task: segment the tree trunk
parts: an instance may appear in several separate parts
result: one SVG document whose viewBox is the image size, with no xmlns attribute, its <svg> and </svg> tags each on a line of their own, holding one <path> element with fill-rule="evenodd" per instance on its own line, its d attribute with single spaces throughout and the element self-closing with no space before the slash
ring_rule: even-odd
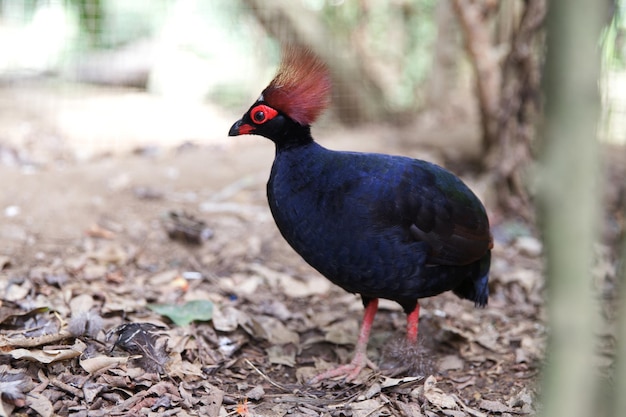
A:
<svg viewBox="0 0 626 417">
<path fill-rule="evenodd" d="M 497 119 L 497 145 L 490 149 L 487 156 L 487 166 L 496 176 L 495 186 L 501 207 L 511 212 L 517 213 L 526 218 L 532 218 L 533 211 L 528 190 L 528 169 L 533 159 L 533 140 L 535 136 L 541 102 L 541 74 L 542 46 L 546 41 L 541 29 L 546 15 L 546 0 L 530 0 L 526 2 L 517 26 L 513 28 L 512 36 L 510 40 L 510 51 L 503 64 L 501 89 Z"/>
<path fill-rule="evenodd" d="M 453 6 L 464 35 L 465 46 L 471 62 L 474 68 L 476 79 L 476 91 L 480 108 L 481 120 L 483 131 L 483 151 L 488 152 L 497 142 L 498 133 L 497 129 L 498 109 L 500 97 L 501 75 L 498 56 L 492 43 L 489 25 L 481 2 L 469 2 L 462 0 L 453 0 Z"/>
<path fill-rule="evenodd" d="M 546 0 L 509 1 L 500 4 L 487 1 L 471 1 L 453 0 L 454 9 L 461 24 L 468 55 L 475 69 L 477 94 L 479 102 L 483 135 L 484 169 L 492 173 L 498 204 L 502 210 L 529 219 L 534 216 L 528 191 L 526 172 L 532 160 L 532 140 L 535 134 L 535 127 L 540 106 L 540 79 L 543 38 L 541 30 L 546 10 Z M 492 36 L 492 16 L 498 4 L 501 12 L 498 36 Z"/>
<path fill-rule="evenodd" d="M 457 55 L 459 52 L 457 39 L 458 30 L 456 26 L 454 11 L 449 1 L 441 1 L 436 4 L 435 16 L 437 27 L 437 36 L 434 48 L 433 64 L 426 87 L 427 91 L 427 107 L 430 109 L 438 109 L 451 103 L 450 94 L 453 92 L 456 85 L 457 73 L 456 69 Z"/>
<path fill-rule="evenodd" d="M 603 20 L 603 2 L 591 1 L 563 2 L 555 1 L 550 4 L 548 28 L 548 53 L 546 65 L 546 116 L 543 147 L 540 195 L 546 240 L 549 328 L 548 355 L 541 394 L 543 402 L 542 416 L 586 417 L 598 414 L 594 402 L 596 379 L 594 361 L 594 330 L 597 308 L 595 304 L 590 275 L 593 258 L 593 242 L 597 236 L 599 189 L 597 126 L 600 106 L 598 87 L 600 60 L 598 44 Z"/>
</svg>

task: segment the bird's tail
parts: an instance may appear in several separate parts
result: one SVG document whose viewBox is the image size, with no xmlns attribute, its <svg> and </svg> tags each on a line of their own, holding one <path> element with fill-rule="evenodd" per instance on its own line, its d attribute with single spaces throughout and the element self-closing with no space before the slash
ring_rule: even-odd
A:
<svg viewBox="0 0 626 417">
<path fill-rule="evenodd" d="M 488 283 L 491 255 L 490 251 L 473 264 L 477 267 L 472 268 L 472 272 L 460 285 L 453 289 L 453 291 L 459 298 L 466 299 L 473 301 L 477 307 L 485 307 L 488 301 L 489 293 Z"/>
</svg>

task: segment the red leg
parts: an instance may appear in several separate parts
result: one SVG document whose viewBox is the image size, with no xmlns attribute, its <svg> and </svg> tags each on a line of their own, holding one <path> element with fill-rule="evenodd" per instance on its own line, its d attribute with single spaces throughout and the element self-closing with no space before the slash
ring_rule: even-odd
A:
<svg viewBox="0 0 626 417">
<path fill-rule="evenodd" d="M 418 303 L 412 312 L 407 315 L 407 326 L 406 337 L 408 342 L 413 344 L 417 343 L 418 330 L 419 314 L 420 307 Z"/>
<path fill-rule="evenodd" d="M 367 345 L 373 321 L 378 309 L 378 299 L 372 299 L 367 305 L 365 311 L 362 325 L 361 326 L 359 337 L 355 349 L 355 354 L 351 363 L 325 372 L 317 376 L 310 381 L 311 384 L 315 384 L 325 379 L 333 378 L 339 376 L 345 376 L 345 381 L 350 381 L 355 379 L 366 365 L 374 366 L 367 358 Z"/>
</svg>

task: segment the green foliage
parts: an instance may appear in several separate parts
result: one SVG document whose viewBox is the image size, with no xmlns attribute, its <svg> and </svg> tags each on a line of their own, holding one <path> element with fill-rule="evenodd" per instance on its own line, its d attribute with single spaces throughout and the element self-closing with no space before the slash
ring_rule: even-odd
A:
<svg viewBox="0 0 626 417">
<path fill-rule="evenodd" d="M 66 0 L 66 4 L 75 10 L 79 18 L 80 30 L 88 41 L 86 46 L 90 48 L 109 48 L 121 45 L 153 34 L 163 22 L 172 0 L 135 0 L 131 1 L 117 0 Z"/>
<path fill-rule="evenodd" d="M 616 10 L 610 24 L 604 30 L 602 36 L 602 54 L 603 64 L 606 68 L 611 69 L 624 70 L 626 67 L 626 22 L 623 17 L 623 14 L 626 10 L 624 7 L 624 2 L 620 1 L 616 7 Z"/>
<path fill-rule="evenodd" d="M 212 319 L 213 311 L 213 303 L 206 300 L 193 300 L 182 305 L 170 304 L 152 304 L 148 305 L 148 308 L 157 313 L 167 317 L 178 326 L 185 326 L 194 321 L 207 321 Z"/>
</svg>

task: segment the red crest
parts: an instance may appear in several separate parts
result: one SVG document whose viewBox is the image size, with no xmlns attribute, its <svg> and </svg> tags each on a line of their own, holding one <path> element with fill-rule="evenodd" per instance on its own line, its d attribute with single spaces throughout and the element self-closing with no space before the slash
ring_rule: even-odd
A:
<svg viewBox="0 0 626 417">
<path fill-rule="evenodd" d="M 282 60 L 276 76 L 265 89 L 262 94 L 264 101 L 274 108 L 281 111 L 297 122 L 303 125 L 309 125 L 313 123 L 324 109 L 329 105 L 331 85 L 330 75 L 327 67 L 323 61 L 309 49 L 297 46 L 288 46 L 283 49 Z"/>
</svg>

